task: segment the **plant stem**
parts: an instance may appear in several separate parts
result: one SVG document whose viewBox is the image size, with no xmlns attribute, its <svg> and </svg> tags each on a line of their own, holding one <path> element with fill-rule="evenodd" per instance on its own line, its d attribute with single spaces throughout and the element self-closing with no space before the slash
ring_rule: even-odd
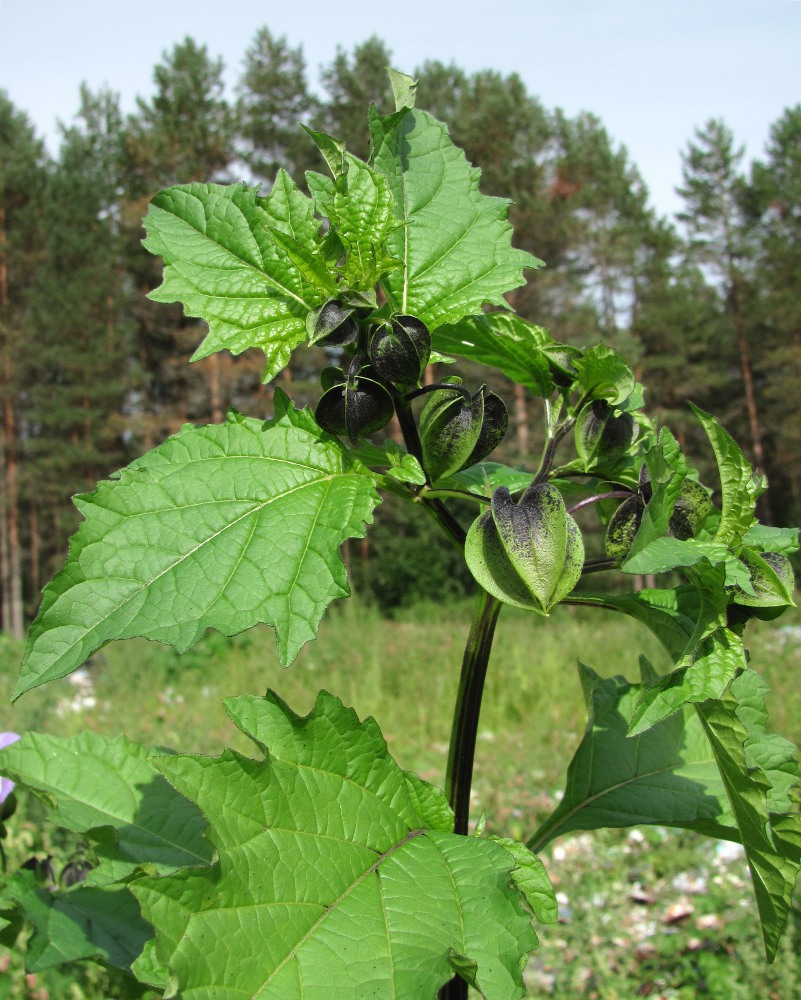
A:
<svg viewBox="0 0 801 1000">
<path fill-rule="evenodd" d="M 394 387 L 389 387 L 393 400 L 397 417 L 407 450 L 422 464 L 422 448 L 417 427 L 409 401 L 399 394 Z"/>
<path fill-rule="evenodd" d="M 466 490 L 443 488 L 432 488 L 424 487 L 418 495 L 421 500 L 425 500 L 443 497 L 450 497 L 456 499 L 461 499 L 487 505 L 491 504 L 491 498 L 480 494 L 472 493 Z"/>
<path fill-rule="evenodd" d="M 554 432 L 550 432 L 539 467 L 527 491 L 548 480 L 556 450 L 559 444 L 570 431 L 575 423 L 575 419 L 571 418 Z"/>
<path fill-rule="evenodd" d="M 416 423 L 412 412 L 410 403 L 391 386 L 391 392 L 395 406 L 396 413 L 407 450 L 422 464 L 422 448 Z M 460 550 L 464 548 L 466 532 L 451 512 L 439 498 L 423 499 L 424 506 Z"/>
<path fill-rule="evenodd" d="M 446 779 L 446 793 L 454 813 L 454 833 L 466 835 L 468 831 L 470 796 L 477 730 L 487 666 L 501 603 L 482 589 L 479 595 L 464 653 L 452 728 Z M 468 984 L 458 975 L 441 989 L 438 1000 L 468 1000 Z"/>
<path fill-rule="evenodd" d="M 627 499 L 634 495 L 631 490 L 613 490 L 588 497 L 578 502 L 566 510 L 570 515 L 582 508 L 599 502 L 608 499 Z"/>
<path fill-rule="evenodd" d="M 446 777 L 446 793 L 454 813 L 454 833 L 467 835 L 473 765 L 478 723 L 487 667 L 501 603 L 482 589 L 479 595 L 465 648 L 453 720 Z"/>
</svg>

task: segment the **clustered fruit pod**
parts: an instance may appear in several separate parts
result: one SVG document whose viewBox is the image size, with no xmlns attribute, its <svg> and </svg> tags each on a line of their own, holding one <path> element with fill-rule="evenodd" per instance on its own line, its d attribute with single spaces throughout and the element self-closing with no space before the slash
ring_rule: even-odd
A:
<svg viewBox="0 0 801 1000">
<path fill-rule="evenodd" d="M 577 453 L 587 471 L 598 466 L 611 463 L 623 456 L 637 437 L 638 427 L 630 413 L 622 413 L 615 417 L 612 407 L 604 400 L 595 400 L 581 411 L 576 421 L 574 432 Z"/>
<path fill-rule="evenodd" d="M 354 446 L 360 438 L 383 428 L 390 420 L 394 412 L 394 405 L 391 397 L 385 386 L 379 381 L 370 367 L 364 364 L 364 355 L 356 355 L 352 361 L 347 374 L 340 369 L 328 367 L 322 371 L 321 380 L 324 391 L 315 411 L 315 418 L 322 429 L 337 436 L 346 434 Z"/>
<path fill-rule="evenodd" d="M 331 299 L 317 309 L 313 310 L 307 315 L 306 324 L 310 344 L 320 344 L 326 346 L 343 346 L 355 343 L 358 338 L 358 325 L 352 308 L 344 307 L 338 299 Z"/>
<path fill-rule="evenodd" d="M 473 396 L 459 386 L 437 390 L 430 395 L 421 413 L 419 426 L 424 468 L 431 481 L 442 479 L 482 460 L 500 443 L 508 428 L 508 413 L 502 399 L 483 385 Z"/>
<path fill-rule="evenodd" d="M 580 531 L 557 488 L 546 482 L 529 488 L 517 504 L 506 487 L 498 487 L 493 494 L 490 509 L 479 516 L 469 530 L 465 547 L 466 561 L 474 577 L 483 588 L 503 602 L 547 615 L 552 607 L 566 597 L 576 586 L 583 570 L 584 548 Z"/>
<path fill-rule="evenodd" d="M 563 389 L 570 388 L 579 376 L 574 362 L 583 355 L 580 350 L 569 345 L 555 344 L 546 344 L 541 349 L 549 367 L 554 384 L 559 388 Z"/>
<path fill-rule="evenodd" d="M 431 350 L 431 335 L 425 324 L 415 317 L 407 315 L 397 315 L 389 323 L 380 325 L 373 334 L 370 344 L 370 358 L 373 368 L 384 380 L 401 387 L 410 387 L 418 384 L 429 361 Z"/>
<path fill-rule="evenodd" d="M 622 560 L 627 556 L 639 528 L 645 508 L 652 496 L 652 486 L 647 476 L 647 468 L 643 465 L 640 474 L 638 491 L 624 501 L 610 518 L 605 539 L 605 553 L 610 558 Z M 684 478 L 680 492 L 675 502 L 668 524 L 668 535 L 684 541 L 691 538 L 697 534 L 712 506 L 708 491 L 695 480 Z"/>
</svg>

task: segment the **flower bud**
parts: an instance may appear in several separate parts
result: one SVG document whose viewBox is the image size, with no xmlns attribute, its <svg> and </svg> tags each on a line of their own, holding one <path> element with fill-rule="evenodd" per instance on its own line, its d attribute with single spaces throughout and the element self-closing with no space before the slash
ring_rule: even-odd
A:
<svg viewBox="0 0 801 1000">
<path fill-rule="evenodd" d="M 390 325 L 381 325 L 374 332 L 370 345 L 370 357 L 373 368 L 381 378 L 396 385 L 404 387 L 417 385 L 429 360 L 431 349 L 431 336 L 425 324 L 414 316 L 400 315 L 393 318 Z"/>
<path fill-rule="evenodd" d="M 336 299 L 331 299 L 319 308 L 309 313 L 306 320 L 306 325 L 310 344 L 321 344 L 327 346 L 343 346 L 354 343 L 358 338 L 358 324 L 353 314 L 354 309 L 343 307 L 340 301 Z"/>
<path fill-rule="evenodd" d="M 420 434 L 423 453 L 423 466 L 430 479 L 435 481 L 453 474 L 463 468 L 481 461 L 502 440 L 508 425 L 508 413 L 502 400 L 483 386 L 472 396 L 459 386 L 434 391 L 430 396 L 420 416 Z"/>
<path fill-rule="evenodd" d="M 315 418 L 322 429 L 338 436 L 346 433 L 352 444 L 356 444 L 359 438 L 372 433 L 386 426 L 394 412 L 394 404 L 386 388 L 376 379 L 373 370 L 362 364 L 364 356 L 357 355 L 352 362 L 347 376 L 340 369 L 328 368 L 322 372 L 321 381 L 325 390 L 316 408 Z"/>
<path fill-rule="evenodd" d="M 584 552 L 583 542 L 576 522 L 568 512 L 561 494 L 551 484 L 539 484 L 526 491 L 519 502 L 515 503 L 507 487 L 498 487 L 493 494 L 490 510 L 479 516 L 469 530 L 464 551 L 468 565 L 479 585 L 504 602 L 545 614 L 575 588 L 583 570 Z"/>
</svg>

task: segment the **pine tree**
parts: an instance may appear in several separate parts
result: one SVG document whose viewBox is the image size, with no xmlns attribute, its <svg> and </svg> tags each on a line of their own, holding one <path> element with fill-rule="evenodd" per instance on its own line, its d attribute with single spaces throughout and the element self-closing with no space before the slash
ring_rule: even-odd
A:
<svg viewBox="0 0 801 1000">
<path fill-rule="evenodd" d="M 722 121 L 713 119 L 695 133 L 695 142 L 690 142 L 683 156 L 683 184 L 678 190 L 687 207 L 678 215 L 688 233 L 690 258 L 709 270 L 718 288 L 724 314 L 727 318 L 731 337 L 737 348 L 743 395 L 750 433 L 753 455 L 758 467 L 765 469 L 764 429 L 757 396 L 750 338 L 750 291 L 745 270 L 753 251 L 744 217 L 745 184 L 740 168 L 744 150 L 735 146 L 733 133 Z M 762 501 L 763 519 L 771 520 L 765 494 Z"/>
<path fill-rule="evenodd" d="M 591 334 L 602 338 L 636 360 L 637 350 L 629 335 L 640 277 L 646 268 L 660 223 L 648 203 L 648 191 L 637 169 L 631 162 L 625 147 L 615 145 L 598 117 L 584 112 L 571 120 L 557 111 L 556 128 L 558 150 L 555 160 L 554 186 L 564 191 L 572 213 L 564 221 L 568 245 L 563 265 L 567 280 L 568 308 L 576 291 L 595 312 L 599 328 Z"/>
<path fill-rule="evenodd" d="M 758 298 L 756 322 L 761 349 L 755 363 L 763 400 L 770 417 L 766 443 L 766 460 L 772 485 L 773 506 L 778 521 L 795 525 L 801 518 L 801 104 L 787 109 L 770 130 L 766 161 L 753 164 L 749 209 L 758 242 L 756 270 L 754 284 Z"/>
<path fill-rule="evenodd" d="M 66 539 L 75 526 L 65 501 L 126 463 L 124 406 L 136 376 L 132 339 L 133 325 L 127 317 L 132 300 L 124 269 L 119 224 L 119 146 L 122 121 L 117 96 L 106 91 L 93 95 L 84 87 L 76 123 L 63 131 L 60 153 L 43 194 L 43 208 L 47 221 L 45 245 L 46 256 L 39 269 L 30 302 L 36 337 L 28 364 L 26 414 L 30 431 L 25 444 L 26 472 L 24 482 L 33 578 L 50 574 L 64 556 Z"/>
<path fill-rule="evenodd" d="M 238 99 L 236 107 L 240 157 L 248 165 L 254 180 L 270 185 L 280 167 L 286 168 L 300 185 L 306 170 L 319 168 L 319 155 L 298 124 L 309 124 L 319 112 L 318 102 L 310 93 L 307 85 L 305 61 L 301 47 L 291 48 L 284 37 L 275 38 L 266 27 L 261 27 L 245 56 L 243 73 L 238 85 Z"/>
<path fill-rule="evenodd" d="M 374 36 L 355 47 L 351 56 L 339 47 L 333 61 L 321 70 L 321 78 L 328 96 L 315 117 L 315 127 L 347 140 L 348 150 L 358 157 L 365 158 L 369 155 L 368 125 L 364 109 L 373 103 L 383 115 L 394 110 L 393 96 L 386 68 L 391 65 L 391 53 L 380 39 Z"/>
<path fill-rule="evenodd" d="M 221 419 L 223 395 L 221 369 L 226 363 L 218 355 L 187 369 L 187 359 L 205 336 L 205 327 L 200 321 L 184 317 L 179 306 L 168 308 L 150 302 L 145 296 L 162 280 L 157 259 L 140 248 L 141 222 L 151 196 L 159 189 L 172 184 L 227 179 L 234 159 L 235 119 L 224 93 L 223 60 L 211 58 L 207 49 L 188 37 L 172 49 L 154 69 L 155 94 L 148 100 L 139 97 L 137 113 L 127 120 L 123 143 L 123 173 L 126 198 L 123 219 L 130 255 L 126 265 L 139 294 L 136 309 L 139 363 L 146 375 L 139 417 L 140 446 L 148 449 L 187 420 Z"/>
<path fill-rule="evenodd" d="M 669 424 L 687 452 L 702 456 L 709 451 L 703 447 L 703 432 L 687 405 L 689 400 L 707 411 L 716 407 L 720 413 L 721 398 L 725 399 L 732 366 L 736 366 L 736 357 L 721 351 L 721 346 L 731 347 L 723 334 L 725 322 L 715 290 L 707 282 L 700 268 L 687 260 L 682 242 L 672 225 L 663 222 L 651 232 L 645 266 L 640 273 L 633 310 L 631 334 L 639 344 L 641 358 L 637 375 L 649 387 L 648 407 L 661 421 Z M 700 470 L 714 477 L 714 467 Z"/>
</svg>

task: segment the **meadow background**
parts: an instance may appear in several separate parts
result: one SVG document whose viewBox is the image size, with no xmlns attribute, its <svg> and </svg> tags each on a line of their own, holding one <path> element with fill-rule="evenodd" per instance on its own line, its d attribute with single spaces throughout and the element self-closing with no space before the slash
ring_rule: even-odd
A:
<svg viewBox="0 0 801 1000">
<path fill-rule="evenodd" d="M 358 595 L 331 608 L 314 640 L 287 671 L 276 660 L 272 629 L 258 628 L 231 639 L 210 633 L 184 656 L 146 639 L 109 644 L 75 675 L 25 695 L 13 710 L 7 707 L 22 646 L 5 637 L 0 645 L 0 729 L 37 729 L 66 736 L 86 728 L 114 736 L 123 733 L 145 744 L 216 754 L 226 745 L 252 755 L 250 743 L 229 723 L 221 701 L 224 696 L 275 688 L 298 713 L 310 710 L 319 687 L 333 689 L 362 716 L 374 715 L 399 763 L 442 785 L 452 706 L 471 603 L 413 605 L 387 617 Z M 560 899 L 560 923 L 538 929 L 541 943 L 525 973 L 531 996 L 609 1000 L 650 997 L 660 1000 L 798 1000 L 801 996 L 801 900 L 797 901 L 775 965 L 765 967 L 749 876 L 739 847 L 656 826 L 565 836 L 547 848 L 543 856 Z M 620 674 L 636 680 L 640 652 L 660 665 L 663 654 L 650 633 L 635 623 L 581 609 L 559 607 L 546 622 L 507 608 L 503 611 L 492 656 L 480 727 L 474 786 L 476 821 L 484 811 L 489 832 L 524 838 L 553 809 L 586 720 L 576 666 L 579 659 L 604 676 Z M 751 624 L 752 661 L 772 687 L 769 706 L 773 728 L 797 743 L 801 740 L 801 687 L 798 683 L 801 618 L 796 612 L 776 622 Z M 123 981 L 93 965 L 25 977 L 20 955 L 0 948 L 0 997 L 35 1000 L 90 1000 L 156 995 L 133 992 Z M 23 798 L 9 844 L 10 864 L 53 855 L 56 873 L 69 860 L 82 857 L 81 846 L 46 825 L 46 806 Z"/>
</svg>

